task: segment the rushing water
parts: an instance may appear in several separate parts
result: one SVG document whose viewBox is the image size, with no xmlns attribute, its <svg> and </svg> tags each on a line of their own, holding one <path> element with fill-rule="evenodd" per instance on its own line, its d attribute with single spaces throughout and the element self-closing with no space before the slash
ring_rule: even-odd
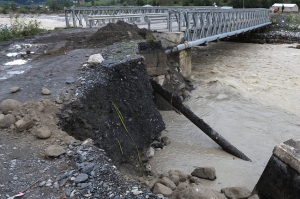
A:
<svg viewBox="0 0 300 199">
<path fill-rule="evenodd" d="M 250 158 L 252 162 L 240 160 L 225 152 L 206 135 L 182 115 L 172 112 L 161 112 L 167 128 L 161 135 L 171 137 L 172 143 L 163 150 L 157 152 L 151 163 L 152 167 L 158 172 L 162 173 L 171 169 L 178 169 L 190 174 L 196 166 L 216 168 L 217 177 L 215 181 L 202 180 L 202 183 L 218 191 L 222 188 L 230 186 L 245 186 L 252 190 L 264 169 L 271 155 L 275 145 L 292 138 L 300 139 L 300 108 L 299 104 L 300 96 L 300 49 L 290 48 L 297 45 L 276 45 L 266 44 L 265 45 L 221 42 L 211 44 L 207 47 L 200 47 L 193 50 L 193 78 L 198 88 L 192 92 L 192 98 L 185 103 L 191 110 L 225 138 Z"/>
</svg>

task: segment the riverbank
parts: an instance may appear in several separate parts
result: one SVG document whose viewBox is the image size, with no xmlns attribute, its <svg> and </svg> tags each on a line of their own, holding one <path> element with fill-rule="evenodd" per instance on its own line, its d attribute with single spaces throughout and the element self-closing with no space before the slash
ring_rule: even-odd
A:
<svg viewBox="0 0 300 199">
<path fill-rule="evenodd" d="M 1 131 L 1 175 L 6 177 L 0 179 L 1 195 L 8 198 L 20 192 L 24 194 L 23 198 L 75 198 L 79 196 L 90 198 L 165 198 L 151 193 L 148 186 L 142 185 L 137 181 L 128 179 L 124 173 L 134 177 L 142 174 L 144 165 L 149 173 L 148 158 L 144 153 L 153 140 L 157 139 L 164 126 L 159 113 L 153 102 L 152 92 L 141 51 L 147 51 L 147 45 L 140 45 L 148 33 L 124 22 L 119 22 L 99 29 L 73 29 L 41 34 L 23 39 L 18 39 L 1 43 L 1 70 L 0 74 L 1 88 L 1 113 L 0 126 L 5 129 Z M 93 55 L 104 60 L 99 68 L 100 62 L 96 61 L 88 61 Z M 88 144 L 83 141 L 91 137 L 94 139 Z M 169 71 L 171 81 L 176 76 Z M 180 79 L 176 79 L 176 84 L 181 83 Z M 12 147 L 16 151 L 9 151 Z M 117 170 L 123 170 L 122 174 Z M 100 149 L 92 146 L 97 145 Z M 157 194 L 161 194 L 160 189 Z"/>
<path fill-rule="evenodd" d="M 65 18 L 63 14 L 59 15 L 52 15 L 42 14 L 38 15 L 34 14 L 29 14 L 23 15 L 25 14 L 21 14 L 19 15 L 18 16 L 18 20 L 22 23 L 27 23 L 30 21 L 37 20 L 37 22 L 40 22 L 41 26 L 41 28 L 48 30 L 53 30 L 56 28 L 62 28 L 66 27 L 66 25 Z M 12 20 L 14 20 L 17 15 L 1 14 L 0 15 L 0 27 L 5 25 L 10 26 Z"/>
<path fill-rule="evenodd" d="M 120 119 L 116 111 L 110 112 L 102 116 L 110 116 L 106 122 L 113 121 L 109 129 L 122 133 L 123 137 L 118 137 L 119 144 L 125 149 L 119 148 L 117 140 L 112 137 L 114 150 L 106 149 L 112 159 L 101 149 L 92 146 L 101 140 L 108 140 L 104 134 L 109 132 L 100 131 L 101 136 L 95 137 L 95 141 L 85 144 L 66 133 L 67 130 L 58 125 L 61 118 L 67 119 L 67 114 L 71 115 L 75 108 L 66 110 L 62 113 L 63 107 L 72 102 L 77 102 L 84 99 L 86 95 L 78 95 L 96 85 L 95 79 L 87 80 L 92 74 L 97 75 L 97 68 L 93 62 L 89 63 L 88 59 L 91 55 L 101 53 L 104 59 L 105 69 L 116 69 L 123 64 L 129 64 L 135 62 L 142 67 L 141 56 L 136 53 L 138 40 L 144 39 L 133 29 L 127 31 L 128 25 L 120 23 L 122 27 L 116 28 L 124 30 L 126 34 L 119 31 L 108 31 L 110 26 L 106 27 L 106 33 L 93 29 L 86 31 L 82 29 L 62 30 L 58 32 L 46 33 L 23 39 L 18 39 L 1 43 L 1 53 L 0 57 L 1 65 L 0 81 L 1 85 L 1 109 L 1 133 L 0 143 L 1 157 L 1 168 L 0 175 L 5 177 L 0 179 L 0 192 L 1 198 L 8 198 L 21 192 L 25 194 L 22 198 L 75 198 L 79 197 L 92 198 L 159 198 L 138 182 L 129 179 L 118 171 L 114 165 L 119 165 L 121 161 L 115 158 L 121 156 L 122 152 L 136 157 L 136 150 L 131 150 L 129 154 L 127 146 L 124 140 L 127 132 L 123 132 Z M 111 98 L 123 114 L 127 123 L 128 115 L 123 111 L 127 108 L 118 102 L 123 98 L 121 94 L 118 98 Z M 7 111 L 4 107 L 10 107 L 10 101 L 2 102 L 6 99 L 17 99 L 21 105 Z M 115 80 L 125 83 L 130 80 L 137 82 L 127 75 L 128 80 L 118 78 L 119 72 L 105 75 L 112 80 L 111 75 L 117 75 Z M 142 113 L 149 115 L 149 111 L 158 113 L 155 107 L 149 108 L 149 103 L 138 104 L 136 100 L 135 105 L 144 106 L 149 110 Z M 149 128 L 147 133 L 153 137 L 157 137 L 151 132 L 156 129 L 156 133 L 160 132 L 158 127 Z M 134 125 L 129 125 L 128 129 L 147 124 L 151 127 L 147 121 L 142 124 L 136 121 Z M 138 71 L 141 78 L 146 76 L 145 68 Z M 152 115 L 152 125 L 162 121 Z M 141 94 L 152 94 L 150 89 L 143 88 Z M 143 145 L 143 141 L 152 142 L 148 139 L 135 140 L 139 145 Z M 109 100 L 105 106 L 110 110 L 114 108 Z M 131 133 L 134 139 L 140 134 L 136 131 Z M 138 86 L 151 85 L 142 83 Z M 14 124 L 16 119 L 20 125 Z M 109 85 L 107 89 L 114 89 Z M 144 81 L 149 80 L 147 75 Z M 147 99 L 152 101 L 152 96 Z M 137 118 L 131 118 L 133 122 Z M 130 70 L 134 70 L 133 65 Z M 104 94 L 104 98 L 109 96 Z M 86 124 L 91 122 L 86 120 Z M 114 151 L 117 155 L 113 156 Z"/>
</svg>

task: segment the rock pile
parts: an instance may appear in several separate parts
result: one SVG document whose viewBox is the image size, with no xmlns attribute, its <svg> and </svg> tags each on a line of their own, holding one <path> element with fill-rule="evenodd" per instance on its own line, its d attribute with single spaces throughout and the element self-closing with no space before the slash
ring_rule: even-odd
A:
<svg viewBox="0 0 300 199">
<path fill-rule="evenodd" d="M 149 191 L 146 187 L 141 186 L 141 184 L 136 181 L 129 179 L 118 171 L 116 167 L 111 164 L 112 160 L 106 156 L 106 154 L 103 150 L 93 146 L 93 142 L 90 138 L 83 142 L 70 142 L 65 150 L 63 150 L 60 158 L 64 159 L 68 158 L 74 161 L 74 168 L 68 168 L 55 178 L 44 180 L 38 183 L 38 187 L 50 187 L 54 189 L 59 189 L 63 190 L 61 197 L 64 198 L 111 198 L 115 199 L 128 198 L 126 199 L 135 198 L 137 199 L 148 198 L 154 199 L 159 198 L 164 198 L 155 195 Z"/>
<path fill-rule="evenodd" d="M 46 139 L 51 137 L 51 135 L 53 139 L 59 138 L 63 138 L 67 140 L 74 139 L 69 136 L 64 132 L 57 126 L 58 120 L 57 114 L 61 113 L 60 112 L 60 105 L 54 103 L 47 99 L 37 102 L 29 102 L 22 104 L 16 100 L 12 99 L 8 99 L 1 102 L 0 107 L 2 114 L 0 114 L 0 128 L 8 128 L 14 131 L 19 132 L 25 132 L 27 131 L 33 134 L 39 139 Z"/>
<path fill-rule="evenodd" d="M 215 190 L 210 189 L 202 185 L 200 181 L 200 178 L 204 179 L 215 180 L 216 176 L 215 169 L 208 167 L 197 167 L 189 176 L 181 171 L 177 170 L 171 170 L 165 173 L 158 175 L 150 176 L 143 178 L 139 178 L 140 182 L 145 185 L 156 194 L 159 196 L 164 196 L 170 199 L 212 199 L 210 198 L 219 199 L 223 199 L 227 198 L 236 199 L 243 199 L 250 198 L 252 199 L 257 198 L 257 195 L 253 195 L 246 187 L 228 187 L 223 189 L 219 192 Z"/>
</svg>

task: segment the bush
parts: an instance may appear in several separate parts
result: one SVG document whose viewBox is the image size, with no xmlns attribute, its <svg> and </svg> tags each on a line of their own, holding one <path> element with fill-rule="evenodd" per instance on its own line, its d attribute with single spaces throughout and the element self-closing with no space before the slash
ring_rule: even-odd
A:
<svg viewBox="0 0 300 199">
<path fill-rule="evenodd" d="M 287 16 L 286 23 L 287 21 L 286 28 L 289 30 L 295 30 L 299 28 L 300 24 L 300 16 L 297 12 L 297 14 L 290 14 Z"/>
<path fill-rule="evenodd" d="M 19 16 L 20 15 L 14 15 L 16 16 L 11 15 L 10 17 L 11 23 L 11 27 L 5 26 L 0 29 L 0 41 L 27 36 L 36 34 L 45 31 L 40 28 L 41 23 L 36 20 L 31 20 L 28 22 L 24 21 L 26 20 L 20 21 Z"/>
<path fill-rule="evenodd" d="M 8 14 L 7 9 L 4 8 L 1 10 L 2 14 Z"/>
</svg>

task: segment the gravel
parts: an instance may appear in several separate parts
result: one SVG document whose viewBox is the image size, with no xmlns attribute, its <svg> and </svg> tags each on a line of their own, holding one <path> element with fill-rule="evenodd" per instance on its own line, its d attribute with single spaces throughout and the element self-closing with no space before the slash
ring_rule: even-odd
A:
<svg viewBox="0 0 300 199">
<path fill-rule="evenodd" d="M 7 140 L 1 140 L 0 145 L 0 161 L 1 167 L 0 174 L 2 179 L 0 181 L 0 198 L 13 198 L 12 196 L 22 192 L 25 194 L 22 198 L 45 198 L 49 199 L 68 198 L 72 199 L 79 198 L 114 198 L 112 199 L 123 198 L 129 199 L 134 198 L 138 199 L 149 198 L 156 199 L 164 197 L 157 196 L 143 186 L 137 181 L 131 179 L 119 172 L 117 168 L 112 163 L 111 159 L 107 157 L 105 151 L 94 146 L 90 139 L 84 142 L 76 141 L 70 141 L 64 148 L 67 152 L 57 158 L 48 158 L 44 156 L 39 152 L 43 147 L 38 149 L 27 146 L 18 146 L 18 139 L 12 139 L 12 143 L 7 144 Z M 23 157 L 16 154 L 20 154 L 19 150 L 30 150 L 31 156 Z M 11 154 L 9 147 L 15 143 L 16 146 Z M 16 136 L 12 134 L 10 139 Z"/>
</svg>

